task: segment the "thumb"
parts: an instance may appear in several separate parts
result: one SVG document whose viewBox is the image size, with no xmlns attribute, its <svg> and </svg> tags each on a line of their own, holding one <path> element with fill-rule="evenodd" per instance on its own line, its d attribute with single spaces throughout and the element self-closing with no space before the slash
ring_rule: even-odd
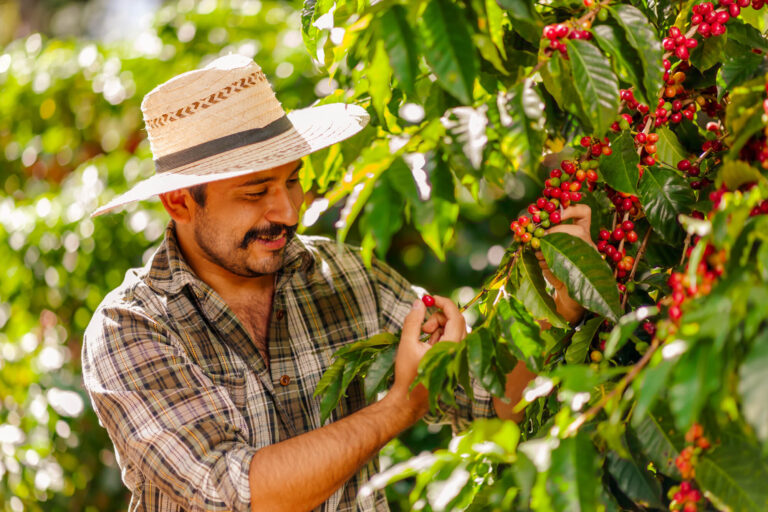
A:
<svg viewBox="0 0 768 512">
<path fill-rule="evenodd" d="M 421 327 L 425 317 L 426 312 L 426 308 L 420 299 L 413 303 L 411 310 L 404 320 L 402 330 L 401 341 L 408 339 L 409 340 L 418 340 L 421 331 Z"/>
</svg>

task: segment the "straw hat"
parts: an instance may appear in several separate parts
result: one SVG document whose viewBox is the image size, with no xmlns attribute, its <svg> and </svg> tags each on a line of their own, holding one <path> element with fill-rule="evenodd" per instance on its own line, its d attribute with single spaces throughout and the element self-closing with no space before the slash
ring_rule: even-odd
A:
<svg viewBox="0 0 768 512">
<path fill-rule="evenodd" d="M 159 86 L 146 95 L 142 104 L 142 111 L 155 163 L 156 173 L 95 211 L 92 215 L 97 216 L 129 203 L 174 190 L 269 169 L 295 160 L 354 135 L 367 124 L 369 116 L 362 107 L 338 103 L 317 106 L 294 111 L 286 115 L 261 69 L 252 59 L 237 55 L 229 55 L 215 60 L 203 69 L 184 73 Z"/>
</svg>

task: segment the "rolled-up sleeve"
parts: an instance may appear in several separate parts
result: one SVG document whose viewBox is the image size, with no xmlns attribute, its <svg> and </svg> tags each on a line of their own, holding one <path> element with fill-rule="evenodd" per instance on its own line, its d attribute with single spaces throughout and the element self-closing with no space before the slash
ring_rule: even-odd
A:
<svg viewBox="0 0 768 512">
<path fill-rule="evenodd" d="M 258 448 L 248 445 L 248 428 L 229 391 L 216 376 L 208 374 L 192 361 L 173 339 L 173 335 L 158 322 L 130 308 L 108 307 L 97 311 L 87 329 L 83 347 L 83 369 L 84 383 L 96 412 L 114 444 L 124 470 L 135 481 L 125 481 L 132 488 L 150 482 L 181 507 L 189 511 L 218 510 L 248 511 L 250 507 L 249 465 Z"/>
<path fill-rule="evenodd" d="M 372 265 L 373 274 L 376 281 L 380 307 L 380 326 L 382 330 L 394 333 L 402 329 L 402 325 L 405 318 L 410 311 L 412 303 L 426 292 L 422 288 L 411 285 L 408 281 L 386 264 L 374 259 Z M 450 423 L 455 431 L 461 431 L 466 429 L 471 421 L 481 418 L 487 418 L 496 416 L 492 400 L 492 396 L 473 379 L 471 383 L 474 396 L 471 400 L 465 390 L 459 385 L 454 396 L 456 403 L 456 407 L 443 407 L 443 414 L 428 414 L 424 419 L 429 423 Z"/>
</svg>

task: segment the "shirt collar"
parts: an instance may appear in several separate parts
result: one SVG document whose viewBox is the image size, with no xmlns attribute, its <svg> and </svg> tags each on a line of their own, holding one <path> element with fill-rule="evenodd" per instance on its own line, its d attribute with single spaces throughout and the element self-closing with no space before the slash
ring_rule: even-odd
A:
<svg viewBox="0 0 768 512">
<path fill-rule="evenodd" d="M 194 272 L 185 260 L 179 246 L 174 223 L 170 222 L 166 229 L 163 241 L 154 255 L 148 263 L 147 281 L 150 286 L 167 295 L 172 294 L 178 294 L 187 285 L 193 288 L 208 287 Z M 278 272 L 278 281 L 283 281 L 282 276 L 289 276 L 296 272 L 308 272 L 314 264 L 315 256 L 306 246 L 301 235 L 295 235 L 285 247 L 283 265 Z"/>
</svg>

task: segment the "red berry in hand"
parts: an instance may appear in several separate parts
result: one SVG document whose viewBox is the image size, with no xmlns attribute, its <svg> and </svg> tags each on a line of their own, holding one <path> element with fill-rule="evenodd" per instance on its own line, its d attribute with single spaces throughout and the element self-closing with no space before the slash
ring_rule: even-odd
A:
<svg viewBox="0 0 768 512">
<path fill-rule="evenodd" d="M 430 295 L 425 295 L 422 297 L 422 301 L 427 307 L 431 307 L 435 305 L 435 298 Z"/>
</svg>

